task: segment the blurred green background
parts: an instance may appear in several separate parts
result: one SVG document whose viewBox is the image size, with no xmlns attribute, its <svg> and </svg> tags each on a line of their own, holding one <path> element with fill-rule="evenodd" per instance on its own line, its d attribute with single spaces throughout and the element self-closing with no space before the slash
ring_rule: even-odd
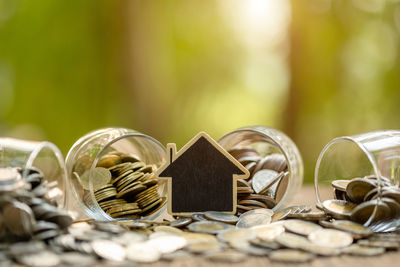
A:
<svg viewBox="0 0 400 267">
<path fill-rule="evenodd" d="M 306 181 L 311 182 L 316 159 L 323 146 L 334 137 L 354 134 L 377 129 L 400 128 L 400 62 L 399 58 L 400 18 L 400 0 L 292 0 L 158 1 L 108 1 L 0 0 L 0 135 L 37 140 L 49 140 L 57 144 L 65 154 L 79 137 L 94 129 L 109 126 L 123 126 L 149 134 L 164 143 L 175 142 L 181 146 L 202 129 L 217 139 L 235 128 L 257 124 L 278 128 L 286 133 L 297 143 L 305 161 Z"/>
</svg>

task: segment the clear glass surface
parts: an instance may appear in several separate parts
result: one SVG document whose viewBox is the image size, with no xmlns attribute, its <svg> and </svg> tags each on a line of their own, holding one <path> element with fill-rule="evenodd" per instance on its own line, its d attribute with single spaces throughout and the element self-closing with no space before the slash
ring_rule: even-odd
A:
<svg viewBox="0 0 400 267">
<path fill-rule="evenodd" d="M 66 163 L 70 189 L 71 193 L 69 196 L 68 205 L 69 209 L 78 213 L 76 217 L 82 218 L 87 216 L 99 220 L 116 220 L 101 209 L 94 196 L 93 183 L 96 178 L 93 174 L 99 160 L 103 156 L 113 152 L 123 153 L 136 156 L 142 161 L 157 168 L 166 162 L 166 152 L 165 147 L 152 137 L 146 135 L 133 130 L 122 128 L 107 128 L 91 132 L 79 139 L 70 150 L 67 156 Z M 84 188 L 77 178 L 73 174 L 75 171 L 80 177 L 89 171 L 89 186 L 88 190 Z M 166 196 L 166 189 L 164 181 L 159 181 L 159 192 L 160 196 Z M 165 207 L 151 215 L 146 219 L 154 218 L 160 215 L 165 209 Z"/>
<path fill-rule="evenodd" d="M 331 191 L 325 189 L 331 186 L 332 181 L 340 179 L 347 180 L 359 177 L 373 176 L 377 178 L 377 193 L 375 197 L 377 204 L 374 211 L 365 224 L 367 226 L 374 222 L 374 217 L 377 211 L 377 206 L 382 205 L 382 190 L 386 190 L 389 184 L 393 189 L 398 190 L 400 181 L 400 131 L 396 130 L 380 130 L 351 136 L 347 136 L 336 138 L 326 145 L 320 154 L 316 164 L 315 173 L 315 188 L 317 200 L 320 203 L 326 200 L 333 198 Z M 387 220 L 395 220 L 400 215 L 400 211 L 395 211 Z"/>
<path fill-rule="evenodd" d="M 67 191 L 66 180 L 67 178 L 64 159 L 59 149 L 52 143 L 44 141 L 45 142 L 30 141 L 4 137 L 5 138 L 0 138 L 0 167 L 19 167 L 24 168 L 35 167 L 42 171 L 45 180 L 49 182 L 57 182 L 57 186 L 53 188 L 51 194 L 57 197 L 57 201 L 60 207 L 66 207 L 66 199 Z M 27 173 L 22 173 L 23 178 Z"/>
<path fill-rule="evenodd" d="M 227 134 L 218 140 L 222 147 L 229 151 L 232 148 L 239 146 L 250 146 L 257 150 L 258 153 L 262 156 L 266 156 L 273 153 L 278 153 L 283 155 L 286 160 L 289 174 L 288 182 L 285 193 L 282 198 L 272 210 L 278 210 L 284 207 L 290 203 L 300 189 L 303 181 L 303 162 L 299 150 L 293 141 L 283 133 L 277 130 L 263 126 L 250 126 L 248 127 L 244 127 L 233 131 Z"/>
</svg>

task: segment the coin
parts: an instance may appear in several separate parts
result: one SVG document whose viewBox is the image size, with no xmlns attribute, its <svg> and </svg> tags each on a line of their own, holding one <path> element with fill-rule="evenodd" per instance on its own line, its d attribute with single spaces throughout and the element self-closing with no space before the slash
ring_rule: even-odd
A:
<svg viewBox="0 0 400 267">
<path fill-rule="evenodd" d="M 346 192 L 346 188 L 350 181 L 351 180 L 335 180 L 333 181 L 332 182 L 332 186 L 336 189 L 343 192 Z"/>
<path fill-rule="evenodd" d="M 161 226 L 157 226 L 153 229 L 155 233 L 156 232 L 164 232 L 172 234 L 176 234 L 178 235 L 182 233 L 183 231 L 178 228 L 176 228 L 171 226 L 159 225 Z"/>
<path fill-rule="evenodd" d="M 93 190 L 96 190 L 101 187 L 109 183 L 111 179 L 111 174 L 109 170 L 105 168 L 99 167 L 97 167 L 92 170 L 87 171 L 80 177 L 80 181 L 84 189 L 89 190 L 90 190 L 90 182 L 93 182 L 92 183 Z M 92 180 L 90 181 L 90 176 L 92 176 Z"/>
<path fill-rule="evenodd" d="M 282 177 L 283 173 L 281 174 L 273 170 L 265 169 L 257 172 L 256 172 L 252 178 L 252 186 L 254 191 L 258 194 L 262 192 L 263 192 L 270 187 Z"/>
<path fill-rule="evenodd" d="M 283 225 L 289 231 L 298 234 L 307 236 L 308 235 L 315 231 L 322 229 L 322 227 L 314 223 L 298 220 L 286 220 Z"/>
<path fill-rule="evenodd" d="M 384 240 L 373 240 L 361 239 L 363 240 L 358 240 L 357 244 L 361 246 L 374 247 L 389 249 L 396 250 L 400 247 L 399 242 Z"/>
<path fill-rule="evenodd" d="M 161 257 L 161 252 L 152 246 L 145 242 L 140 242 L 142 243 L 134 243 L 128 246 L 126 250 L 126 254 L 128 259 L 139 263 L 150 263 L 158 261 Z"/>
<path fill-rule="evenodd" d="M 244 253 L 249 255 L 258 256 L 264 256 L 268 255 L 271 251 L 272 250 L 264 247 L 252 245 L 252 244 L 245 240 L 241 240 L 237 239 L 239 240 L 233 240 L 229 242 L 230 247 L 234 248 L 236 250 Z"/>
<path fill-rule="evenodd" d="M 208 242 L 218 242 L 216 237 L 215 236 L 211 234 L 198 233 L 186 232 L 185 232 L 180 235 L 183 239 L 184 237 L 188 244 Z"/>
<path fill-rule="evenodd" d="M 260 240 L 267 241 L 272 241 L 278 236 L 284 232 L 285 232 L 285 228 L 281 225 L 277 224 L 268 224 L 270 225 L 265 225 L 257 226 L 250 228 L 252 229 L 256 232 L 257 236 Z"/>
<path fill-rule="evenodd" d="M 276 212 L 272 215 L 271 221 L 274 222 L 285 219 L 291 212 L 291 210 L 289 209 L 283 209 L 285 210 L 281 210 Z"/>
<path fill-rule="evenodd" d="M 245 213 L 241 215 L 238 222 L 237 221 L 236 227 L 241 228 L 248 228 L 259 225 L 269 224 L 271 221 L 271 215 L 267 214 L 262 214 L 258 213 L 248 214 Z"/>
<path fill-rule="evenodd" d="M 317 221 L 324 220 L 328 219 L 329 216 L 323 212 L 316 211 L 316 212 L 298 213 L 292 213 L 287 216 L 287 218 L 295 219 L 299 219 L 309 221 Z"/>
<path fill-rule="evenodd" d="M 179 228 L 184 227 L 191 223 L 192 221 L 192 219 L 190 218 L 180 218 L 176 220 L 171 222 L 170 225 L 170 226 L 174 227 L 178 227 Z"/>
<path fill-rule="evenodd" d="M 91 266 L 95 264 L 96 263 L 96 259 L 93 256 L 80 253 L 76 252 L 66 252 L 59 255 L 61 262 L 62 262 L 68 265 L 85 266 Z"/>
<path fill-rule="evenodd" d="M 351 213 L 355 207 L 356 206 L 352 203 L 346 201 L 340 200 L 325 200 L 322 204 L 324 211 L 326 212 L 332 216 L 337 219 L 346 219 L 350 217 Z"/>
<path fill-rule="evenodd" d="M 16 259 L 21 263 L 30 266 L 55 266 L 59 264 L 60 262 L 60 258 L 54 253 L 50 251 L 45 250 L 43 251 L 39 251 L 35 253 L 30 254 L 26 254 L 19 257 Z"/>
<path fill-rule="evenodd" d="M 239 219 L 238 217 L 234 215 L 228 214 L 221 212 L 212 211 L 208 211 L 204 213 L 204 216 L 208 219 L 213 221 L 217 221 L 230 224 L 235 224 Z"/>
<path fill-rule="evenodd" d="M 250 229 L 229 229 L 222 232 L 218 233 L 217 237 L 220 241 L 230 243 L 228 242 L 232 242 L 234 240 L 240 240 L 244 241 L 245 240 L 249 240 L 254 239 L 257 235 L 255 231 Z"/>
<path fill-rule="evenodd" d="M 151 238 L 146 242 L 148 246 L 153 247 L 153 249 L 160 251 L 162 254 L 167 253 L 171 253 L 184 247 L 187 243 L 186 239 L 182 237 L 174 235 L 168 234 L 167 235 L 163 235 L 155 238 Z"/>
<path fill-rule="evenodd" d="M 310 243 L 310 241 L 306 238 L 302 236 L 295 234 L 284 232 L 275 238 L 275 241 L 281 245 L 285 247 L 295 249 L 299 249 L 303 247 L 308 246 Z"/>
<path fill-rule="evenodd" d="M 365 196 L 372 190 L 376 187 L 376 184 L 370 180 L 363 178 L 353 178 L 348 184 L 346 188 L 346 193 L 350 200 L 355 203 L 359 203 L 363 202 Z"/>
<path fill-rule="evenodd" d="M 388 217 L 389 216 L 391 212 L 389 206 L 377 198 L 376 200 L 371 200 L 360 204 L 356 207 L 354 209 L 351 214 L 351 220 L 363 224 L 369 221 L 375 222 L 383 219 Z"/>
<path fill-rule="evenodd" d="M 220 252 L 215 252 L 207 254 L 206 257 L 208 260 L 218 262 L 222 262 L 235 263 L 240 262 L 246 259 L 246 255 L 242 253 L 234 251 L 222 251 Z"/>
<path fill-rule="evenodd" d="M 126 252 L 124 248 L 120 245 L 114 242 L 107 240 L 98 239 L 91 242 L 91 246 L 92 246 L 94 252 L 100 257 L 108 260 L 115 261 L 122 261 L 124 260 L 126 256 Z"/>
<path fill-rule="evenodd" d="M 199 222 L 195 222 L 188 225 L 188 229 L 195 232 L 208 233 L 213 234 L 217 234 L 222 231 L 228 229 L 232 227 L 231 225 L 223 223 L 211 221 L 197 221 Z"/>
<path fill-rule="evenodd" d="M 359 256 L 375 256 L 383 254 L 385 251 L 386 250 L 382 247 L 374 247 L 362 246 L 355 244 L 353 245 L 352 245 L 343 249 L 342 248 L 342 253 L 354 255 Z"/>
<path fill-rule="evenodd" d="M 203 214 L 192 214 L 191 217 L 194 221 L 208 221 L 204 216 Z"/>
<path fill-rule="evenodd" d="M 345 232 L 337 230 L 329 229 L 320 229 L 309 234 L 308 238 L 313 244 L 325 247 L 336 248 L 341 248 L 346 247 L 353 243 L 353 239 L 351 235 Z"/>
<path fill-rule="evenodd" d="M 362 225 L 351 221 L 345 220 L 334 220 L 331 225 L 335 228 L 335 229 L 344 231 L 355 234 L 358 236 L 360 236 L 364 237 L 372 235 L 373 233 L 369 228 L 365 227 Z"/>
<path fill-rule="evenodd" d="M 198 243 L 193 243 L 187 246 L 187 249 L 192 253 L 198 254 L 202 254 L 214 252 L 221 250 L 221 247 L 219 243 L 217 242 L 196 242 Z"/>
<path fill-rule="evenodd" d="M 290 263 L 301 263 L 311 261 L 314 257 L 314 255 L 310 253 L 298 250 L 290 249 L 281 249 L 283 250 L 278 250 L 270 252 L 269 258 L 273 261 L 285 262 Z"/>
<path fill-rule="evenodd" d="M 30 235 L 33 231 L 34 226 L 35 224 L 35 220 L 34 215 L 30 207 L 24 203 L 15 201 L 10 204 L 6 205 L 3 209 L 4 224 L 13 234 L 18 235 Z"/>
<path fill-rule="evenodd" d="M 114 155 L 110 154 L 102 157 L 97 164 L 97 167 L 109 168 L 115 165 L 117 165 L 121 163 L 122 162 L 121 158 L 117 155 Z"/>
<path fill-rule="evenodd" d="M 254 240 L 250 240 L 249 242 L 254 245 L 257 246 L 270 249 L 279 249 L 281 246 L 277 242 L 265 240 L 257 239 L 252 239 Z"/>
</svg>

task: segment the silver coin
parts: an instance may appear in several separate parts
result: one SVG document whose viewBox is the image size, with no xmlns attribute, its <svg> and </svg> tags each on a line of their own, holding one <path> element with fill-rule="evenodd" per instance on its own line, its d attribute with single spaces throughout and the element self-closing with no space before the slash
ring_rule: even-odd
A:
<svg viewBox="0 0 400 267">
<path fill-rule="evenodd" d="M 60 263 L 60 259 L 58 255 L 50 251 L 44 250 L 46 251 L 40 251 L 36 253 L 28 254 L 23 255 L 17 258 L 18 261 L 23 264 L 30 266 L 42 266 L 40 267 L 46 266 L 44 267 L 51 266 L 55 266 L 59 264 Z"/>
<path fill-rule="evenodd" d="M 213 234 L 217 234 L 232 227 L 231 225 L 219 222 L 209 221 L 198 221 L 200 222 L 195 222 L 188 225 L 188 229 L 195 232 L 206 233 Z"/>
<path fill-rule="evenodd" d="M 206 258 L 211 261 L 215 262 L 219 262 L 234 263 L 241 262 L 245 260 L 247 255 L 236 251 L 232 251 L 228 250 L 229 251 L 224 251 L 211 253 L 206 255 Z"/>
<path fill-rule="evenodd" d="M 283 225 L 289 231 L 298 234 L 307 236 L 311 233 L 318 230 L 322 229 L 322 227 L 314 223 L 298 220 L 286 220 Z"/>
<path fill-rule="evenodd" d="M 268 255 L 271 251 L 272 250 L 264 247 L 262 247 L 253 245 L 247 241 L 243 240 L 234 240 L 229 243 L 229 244 L 231 247 L 241 252 L 249 255 L 258 256 L 264 256 Z"/>
<path fill-rule="evenodd" d="M 35 223 L 35 218 L 31 209 L 29 206 L 23 203 L 15 201 L 11 204 L 6 205 L 3 209 L 3 213 L 4 223 L 11 232 L 16 235 L 30 235 L 33 231 Z"/>
<path fill-rule="evenodd" d="M 264 191 L 270 187 L 282 177 L 283 173 L 280 174 L 273 170 L 266 169 L 256 172 L 252 178 L 252 187 L 254 191 L 258 194 Z"/>
<path fill-rule="evenodd" d="M 241 228 L 248 228 L 260 225 L 264 225 L 272 223 L 271 222 L 273 213 L 272 210 L 266 209 L 256 209 L 244 213 L 239 217 L 239 221 L 237 222 L 236 227 Z"/>
<path fill-rule="evenodd" d="M 341 248 L 346 247 L 353 243 L 353 237 L 348 233 L 342 231 L 331 229 L 322 229 L 312 232 L 308 237 L 308 238 L 313 244 L 324 247 L 335 248 Z"/>
<path fill-rule="evenodd" d="M 220 222 L 232 224 L 236 223 L 239 219 L 237 216 L 231 214 L 227 214 L 222 212 L 212 211 L 208 211 L 204 213 L 204 216 L 208 219 L 214 221 L 218 221 Z"/>
<path fill-rule="evenodd" d="M 309 245 L 310 243 L 310 241 L 306 238 L 302 236 L 290 233 L 288 233 L 284 232 L 275 238 L 275 241 L 281 245 L 288 248 L 295 249 L 301 249 L 301 248 Z"/>
<path fill-rule="evenodd" d="M 108 260 L 115 261 L 122 261 L 124 260 L 126 256 L 126 252 L 125 248 L 115 242 L 107 240 L 98 239 L 91 242 L 91 246 L 92 246 L 94 252 L 100 257 Z"/>
<path fill-rule="evenodd" d="M 128 246 L 126 252 L 127 250 L 127 258 L 132 261 L 134 261 L 140 263 L 149 263 L 158 261 L 161 257 L 161 252 L 145 242 L 141 242 L 143 243 L 135 243 Z"/>
<path fill-rule="evenodd" d="M 220 241 L 229 243 L 230 242 L 238 240 L 243 241 L 250 240 L 256 238 L 257 234 L 255 230 L 249 229 L 229 229 L 222 232 L 218 233 L 217 237 Z"/>
</svg>

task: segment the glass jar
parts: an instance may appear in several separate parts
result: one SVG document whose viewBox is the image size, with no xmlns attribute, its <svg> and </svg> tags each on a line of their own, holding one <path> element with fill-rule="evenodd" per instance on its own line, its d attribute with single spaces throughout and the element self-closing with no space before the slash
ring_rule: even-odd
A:
<svg viewBox="0 0 400 267">
<path fill-rule="evenodd" d="M 150 173 L 166 162 L 166 150 L 164 146 L 152 137 L 130 129 L 120 128 L 106 128 L 91 132 L 82 137 L 73 145 L 68 154 L 66 160 L 67 173 L 69 179 L 70 193 L 68 204 L 68 209 L 77 212 L 76 217 L 81 218 L 86 216 L 98 220 L 113 220 L 117 218 L 144 218 L 151 219 L 156 217 L 165 210 L 166 192 L 164 181 L 155 181 Z M 139 216 L 134 210 L 139 209 L 133 200 L 138 196 L 135 191 L 140 191 L 147 195 L 145 188 L 149 188 L 154 186 L 158 188 L 151 191 L 154 197 L 159 196 L 162 201 L 151 210 L 151 214 Z M 147 180 L 146 184 L 139 182 L 142 178 Z M 119 172 L 124 170 L 124 165 L 128 170 L 124 173 Z M 145 201 L 153 200 L 145 196 Z M 114 208 L 112 214 L 109 208 Z M 125 200 L 128 194 L 130 199 Z"/>
<path fill-rule="evenodd" d="M 253 205 L 254 202 L 245 200 L 264 200 L 265 205 L 274 210 L 278 210 L 289 204 L 301 187 L 303 179 L 303 162 L 299 150 L 291 139 L 283 133 L 277 130 L 263 126 L 248 126 L 233 131 L 220 138 L 218 142 L 250 171 L 250 178 L 245 181 L 238 181 L 238 209 L 244 211 L 258 207 Z"/>
<path fill-rule="evenodd" d="M 51 191 L 47 193 L 57 200 L 57 204 L 61 207 L 66 207 L 66 188 L 67 190 L 66 181 L 67 179 L 64 159 L 58 147 L 51 143 L 46 141 L 39 142 L 37 141 L 29 141 L 5 137 L 1 137 L 0 140 L 0 167 L 4 168 L 11 167 L 19 167 L 23 169 L 22 176 L 23 180 L 27 175 L 28 169 L 33 168 L 39 169 L 43 174 L 44 179 L 49 183 L 53 183 Z"/>
<path fill-rule="evenodd" d="M 389 229 L 396 229 L 400 215 L 400 192 L 399 188 L 400 178 L 400 130 L 381 130 L 350 136 L 346 136 L 335 138 L 324 147 L 318 158 L 315 169 L 315 189 L 318 205 L 323 208 L 325 203 L 345 201 L 350 203 L 352 207 L 345 217 L 363 224 L 376 231 L 385 231 Z M 394 221 L 391 225 L 387 221 Z"/>
</svg>

